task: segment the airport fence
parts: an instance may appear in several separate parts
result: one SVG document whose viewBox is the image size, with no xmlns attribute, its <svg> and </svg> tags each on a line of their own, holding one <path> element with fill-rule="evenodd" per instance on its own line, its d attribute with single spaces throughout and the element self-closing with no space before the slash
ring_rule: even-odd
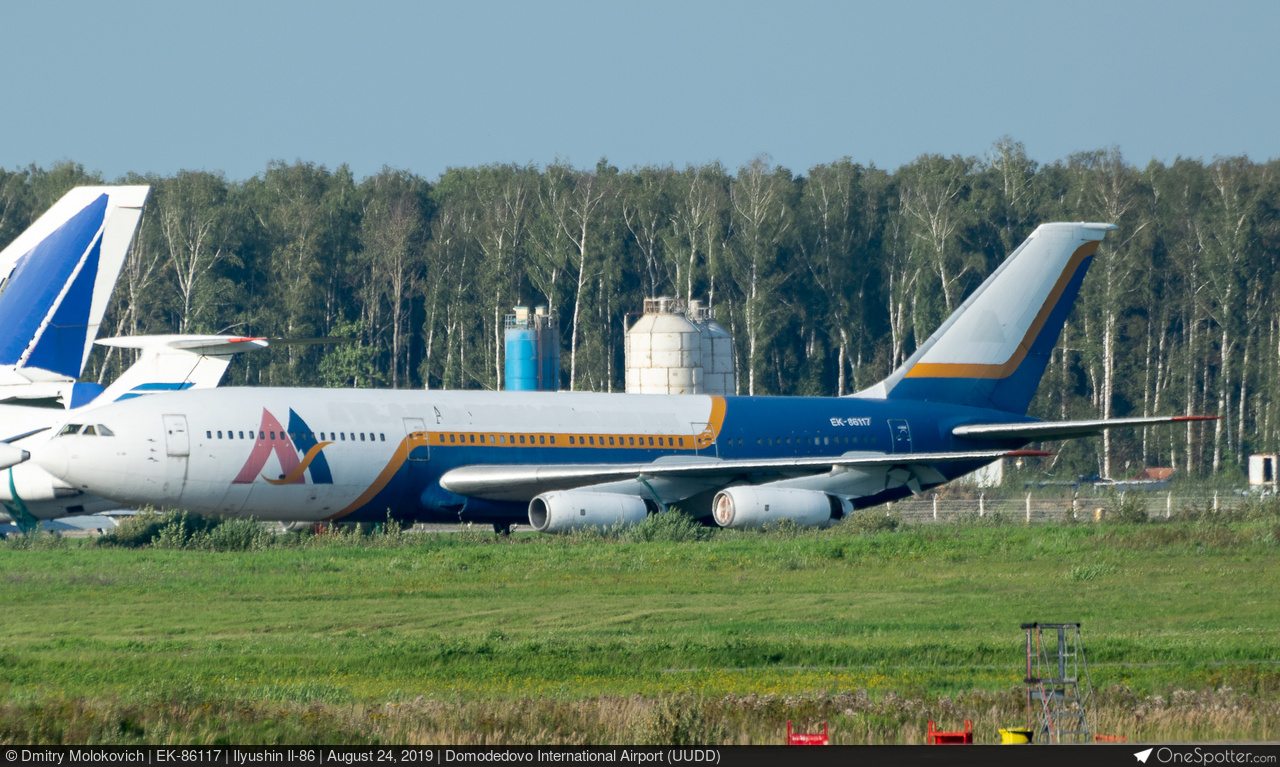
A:
<svg viewBox="0 0 1280 767">
<path fill-rule="evenodd" d="M 1129 492 L 1112 497 L 1089 494 L 1063 497 L 1059 495 L 1038 496 L 1033 492 L 1021 496 L 988 498 L 980 495 L 974 498 L 940 498 L 928 496 L 890 503 L 881 507 L 886 514 L 895 513 L 906 523 L 926 523 L 990 517 L 1009 521 L 1046 522 L 1061 522 L 1072 520 L 1083 522 L 1113 520 L 1122 503 L 1145 510 L 1149 519 L 1174 518 L 1190 514 L 1239 511 L 1251 499 L 1237 494 L 1193 495 L 1180 495 L 1170 492 Z"/>
</svg>

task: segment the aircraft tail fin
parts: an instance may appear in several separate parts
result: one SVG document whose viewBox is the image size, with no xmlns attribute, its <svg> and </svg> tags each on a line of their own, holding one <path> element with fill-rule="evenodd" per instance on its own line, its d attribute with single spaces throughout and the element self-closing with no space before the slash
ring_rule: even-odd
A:
<svg viewBox="0 0 1280 767">
<path fill-rule="evenodd" d="M 0 253 L 0 367 L 16 380 L 76 380 L 81 374 L 138 224 L 149 186 L 74 187 Z"/>
<path fill-rule="evenodd" d="M 1118 228 L 1104 223 L 1053 223 L 1040 225 L 897 370 L 877 385 L 851 396 L 941 402 L 1025 414 L 1035 393 L 1061 331 L 1097 249 L 1106 232 Z"/>
<path fill-rule="evenodd" d="M 214 388 L 219 384 L 234 354 L 264 348 L 268 345 L 266 339 L 211 335 L 154 335 L 123 337 L 97 340 L 100 345 L 138 349 L 142 352 L 137 362 L 126 370 L 100 395 L 92 400 L 90 407 L 144 395 L 191 389 Z"/>
</svg>

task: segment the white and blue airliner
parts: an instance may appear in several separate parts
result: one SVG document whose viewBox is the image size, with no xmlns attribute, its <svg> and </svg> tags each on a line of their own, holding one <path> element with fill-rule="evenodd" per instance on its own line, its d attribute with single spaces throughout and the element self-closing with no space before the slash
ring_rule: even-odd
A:
<svg viewBox="0 0 1280 767">
<path fill-rule="evenodd" d="M 162 394 L 109 404 L 72 423 L 36 452 L 35 462 L 71 487 L 125 504 L 285 521 L 472 521 L 504 529 L 517 522 L 551 534 L 589 526 L 635 523 L 673 507 L 728 528 L 752 528 L 783 520 L 826 527 L 854 510 L 921 493 L 1005 456 L 1034 453 L 1020 450 L 1027 443 L 1097 434 L 1106 428 L 1186 420 L 1178 416 L 1059 422 L 1043 422 L 1025 415 L 1080 286 L 1109 224 L 1053 223 L 1039 226 L 900 368 L 872 388 L 848 397 L 673 396 L 558 392 L 416 391 L 285 388 L 225 388 Z"/>
</svg>

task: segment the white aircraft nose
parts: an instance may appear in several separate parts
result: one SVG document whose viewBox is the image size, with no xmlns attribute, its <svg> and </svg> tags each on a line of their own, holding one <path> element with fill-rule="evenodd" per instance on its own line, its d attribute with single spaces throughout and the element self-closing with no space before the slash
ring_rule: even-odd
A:
<svg viewBox="0 0 1280 767">
<path fill-rule="evenodd" d="M 37 447 L 32 457 L 35 463 L 54 476 L 66 480 L 70 461 L 67 446 L 58 440 Z"/>
</svg>

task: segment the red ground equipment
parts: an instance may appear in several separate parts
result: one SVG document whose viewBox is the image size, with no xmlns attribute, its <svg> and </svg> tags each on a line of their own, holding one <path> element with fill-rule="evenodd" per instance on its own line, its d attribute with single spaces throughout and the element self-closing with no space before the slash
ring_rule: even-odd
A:
<svg viewBox="0 0 1280 767">
<path fill-rule="evenodd" d="M 821 733 L 793 733 L 791 720 L 787 721 L 787 745 L 818 746 L 825 746 L 830 745 L 828 731 L 827 723 L 823 722 L 823 729 Z"/>
<path fill-rule="evenodd" d="M 936 730 L 934 720 L 928 720 L 928 730 L 926 744 L 931 745 L 956 745 L 973 743 L 973 730 L 971 720 L 966 719 L 964 730 L 947 732 Z"/>
</svg>

